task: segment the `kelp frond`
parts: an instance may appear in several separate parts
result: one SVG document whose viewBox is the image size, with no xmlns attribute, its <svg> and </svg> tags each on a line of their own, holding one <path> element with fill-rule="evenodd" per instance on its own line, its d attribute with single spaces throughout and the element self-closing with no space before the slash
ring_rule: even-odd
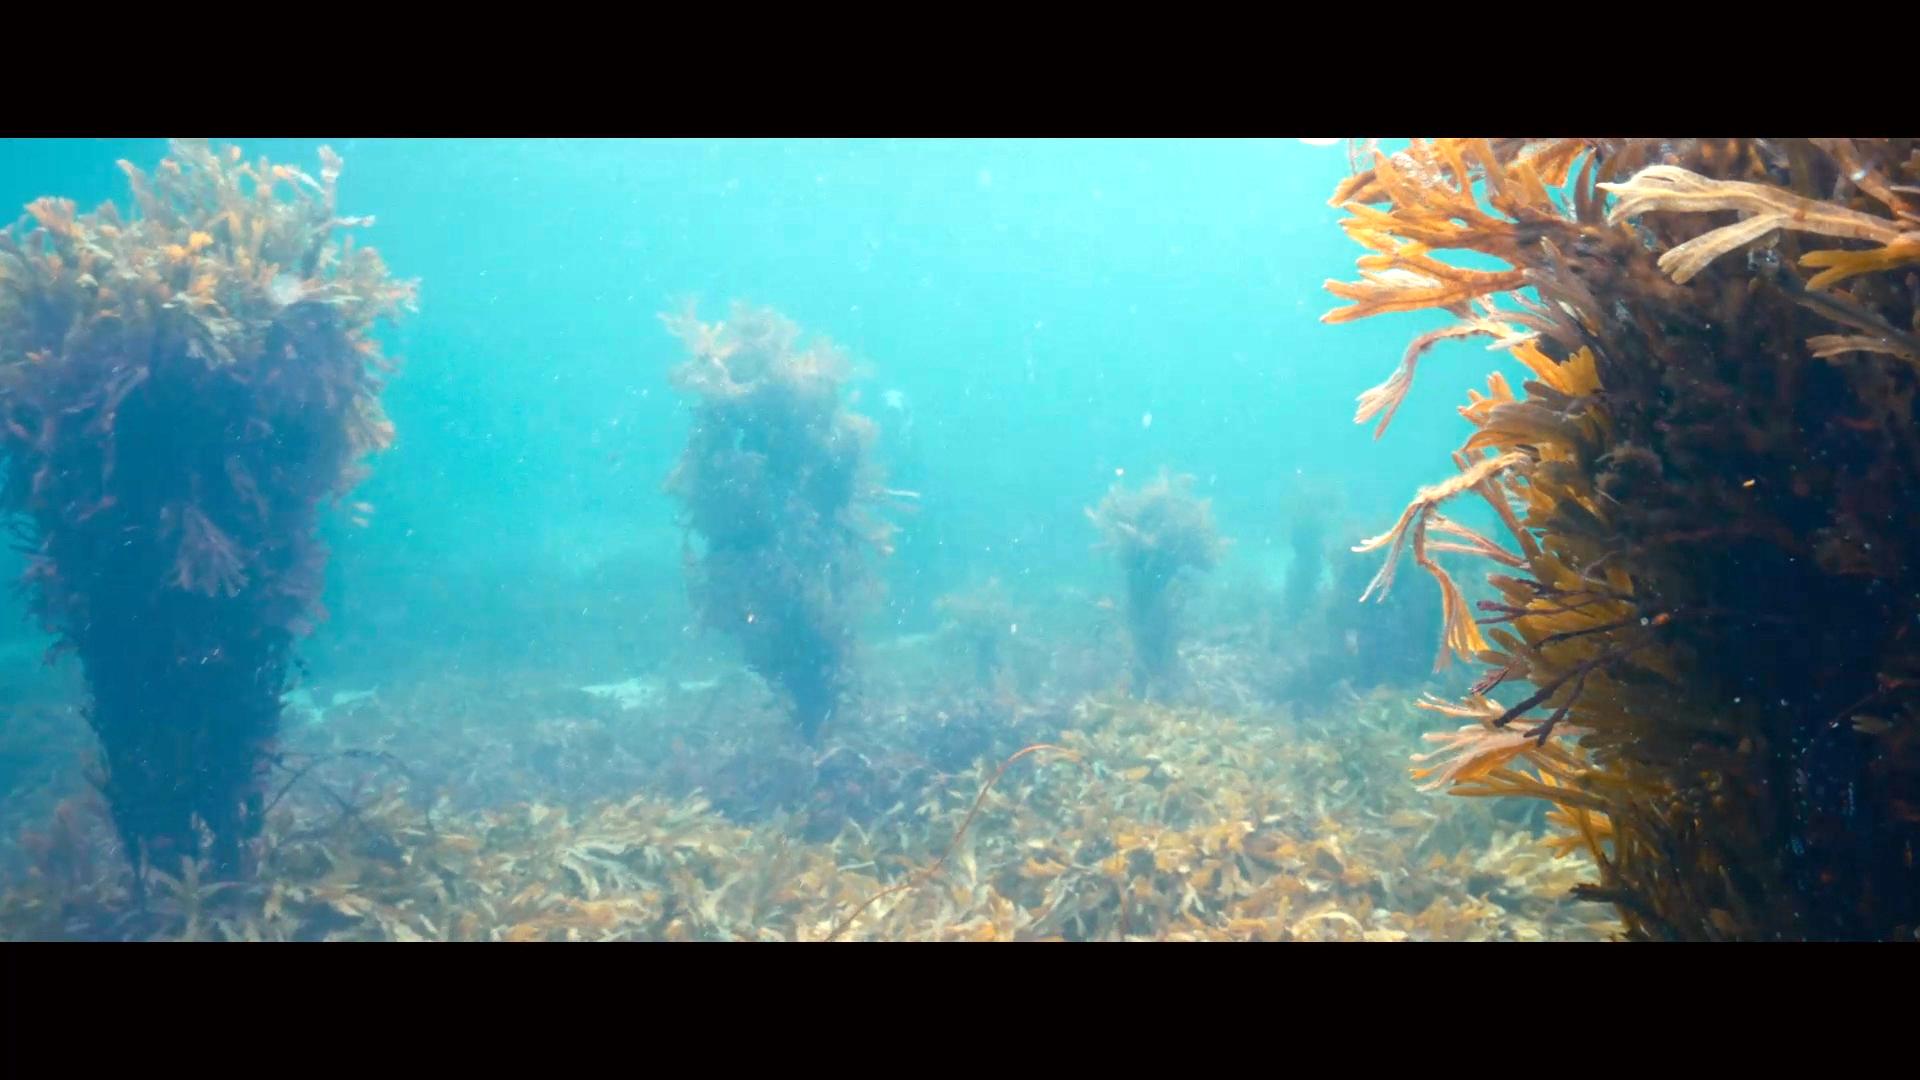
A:
<svg viewBox="0 0 1920 1080">
<path fill-rule="evenodd" d="M 1549 759 L 1541 742 L 1511 727 L 1499 726 L 1496 721 L 1508 711 L 1487 696 L 1475 693 L 1461 706 L 1428 695 L 1418 702 L 1419 707 L 1453 717 L 1470 718 L 1475 721 L 1448 733 L 1427 733 L 1422 739 L 1441 748 L 1410 757 L 1415 764 L 1437 763 L 1410 771 L 1415 780 L 1428 780 L 1421 790 L 1436 791 L 1486 778 L 1520 759 L 1546 764 L 1549 769 L 1564 764 L 1566 759 Z M 1566 739 L 1586 734 L 1585 730 L 1568 726 L 1555 733 Z"/>
<path fill-rule="evenodd" d="M 1685 283 L 1722 256 L 1781 230 L 1869 242 L 1878 246 L 1868 251 L 1827 250 L 1810 252 L 1800 258 L 1801 266 L 1825 269 L 1806 284 L 1816 290 L 1862 274 L 1920 262 L 1920 230 L 1903 230 L 1890 220 L 1822 200 L 1807 198 L 1777 186 L 1736 180 L 1713 180 L 1676 165 L 1649 165 L 1627 182 L 1598 185 L 1619 199 L 1607 219 L 1612 225 L 1653 212 L 1690 213 L 1733 211 L 1746 215 L 1742 220 L 1710 231 L 1662 253 L 1657 264 L 1678 283 Z"/>
<path fill-rule="evenodd" d="M 1360 394 L 1354 422 L 1363 424 L 1376 415 L 1381 416 L 1375 431 L 1375 439 L 1382 436 L 1410 390 L 1419 359 L 1434 346 L 1445 340 L 1484 335 L 1494 339 L 1487 347 L 1489 351 L 1511 350 L 1531 342 L 1538 336 L 1537 332 L 1520 333 L 1505 322 L 1490 300 L 1479 296 L 1475 301 L 1481 309 L 1480 314 L 1471 314 L 1464 307 L 1454 310 L 1464 321 L 1419 335 L 1408 347 L 1394 373 L 1384 382 Z"/>
<path fill-rule="evenodd" d="M 1426 532 L 1437 516 L 1436 509 L 1452 498 L 1496 478 L 1529 466 L 1533 458 L 1524 452 L 1514 451 L 1474 462 L 1455 477 L 1420 490 L 1391 530 L 1353 547 L 1354 552 L 1366 552 L 1388 547 L 1388 558 L 1360 599 L 1364 601 L 1378 594 L 1383 599 L 1393 584 L 1401 551 L 1411 546 L 1415 563 L 1429 572 L 1441 588 L 1445 613 L 1444 646 L 1436 662 L 1436 668 L 1444 667 L 1451 653 L 1471 659 L 1486 648 L 1463 593 L 1441 566 L 1430 558 Z M 1458 532 L 1457 527 L 1447 525 L 1448 530 Z"/>
<path fill-rule="evenodd" d="M 1355 548 L 1390 552 L 1363 599 L 1389 588 L 1403 547 L 1442 584 L 1444 650 L 1489 665 L 1464 705 L 1431 707 L 1474 723 L 1430 737 L 1415 777 L 1454 794 L 1545 799 L 1561 851 L 1588 850 L 1601 880 L 1578 895 L 1613 904 L 1635 938 L 1906 937 L 1920 924 L 1917 816 L 1887 809 L 1888 793 L 1920 776 L 1920 739 L 1842 751 L 1831 703 L 1849 695 L 1877 701 L 1914 669 L 1919 521 L 1899 494 L 1920 482 L 1920 273 L 1920 145 L 1909 139 L 1568 140 L 1521 150 L 1521 140 L 1419 142 L 1339 186 L 1347 232 L 1364 247 L 1358 284 L 1328 284 L 1345 301 L 1325 322 L 1437 307 L 1457 321 L 1413 340 L 1392 377 L 1362 396 L 1357 420 L 1386 423 L 1405 399 L 1418 360 L 1439 342 L 1486 333 L 1530 372 L 1523 383 L 1496 371 L 1460 412 L 1472 426 L 1457 477 L 1419 492 L 1390 531 Z M 1468 488 L 1486 497 L 1519 550 L 1454 524 L 1436 509 Z M 1476 623 L 1457 584 L 1432 561 L 1440 553 L 1482 556 L 1496 565 Z M 1498 259 L 1512 269 L 1461 269 L 1440 259 L 1453 250 Z M 1823 778 L 1794 795 L 1768 779 L 1795 773 Z M 1505 683 L 1529 686 L 1508 709 L 1484 695 Z M 1501 319 L 1492 308 L 1498 292 L 1514 293 L 1519 312 Z"/>
</svg>

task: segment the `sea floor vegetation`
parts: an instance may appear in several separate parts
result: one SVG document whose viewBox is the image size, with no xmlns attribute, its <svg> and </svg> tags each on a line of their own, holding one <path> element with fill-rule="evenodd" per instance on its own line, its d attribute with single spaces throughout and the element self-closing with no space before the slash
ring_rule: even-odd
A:
<svg viewBox="0 0 1920 1080">
<path fill-rule="evenodd" d="M 155 868 L 140 898 L 104 806 L 76 766 L 88 732 L 66 708 L 25 709 L 0 757 L 28 762 L 0 811 L 0 936 L 12 939 L 458 940 L 1518 940 L 1603 938 L 1619 929 L 1608 907 L 1568 898 L 1594 871 L 1586 853 L 1546 839 L 1528 804 L 1442 799 L 1407 783 L 1405 742 L 1421 722 L 1398 689 L 1370 691 L 1305 716 L 1261 697 L 1247 676 L 1251 654 L 1230 638 L 1197 639 L 1182 650 L 1194 684 L 1182 703 L 1151 703 L 1111 690 L 935 677 L 942 640 L 931 636 L 879 651 L 857 707 L 821 746 L 794 736 L 774 696 L 744 672 L 696 682 L 644 677 L 589 687 L 555 686 L 553 672 L 492 673 L 483 681 L 447 675 L 375 691 L 296 691 L 277 753 L 253 878 L 221 881 L 206 860 Z"/>
</svg>

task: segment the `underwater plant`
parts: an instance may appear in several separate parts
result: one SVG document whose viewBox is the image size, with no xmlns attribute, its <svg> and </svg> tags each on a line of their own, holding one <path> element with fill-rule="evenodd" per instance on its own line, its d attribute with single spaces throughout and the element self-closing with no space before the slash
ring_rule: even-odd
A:
<svg viewBox="0 0 1920 1080">
<path fill-rule="evenodd" d="M 1137 490 L 1114 486 L 1097 507 L 1085 511 L 1116 556 L 1126 582 L 1126 617 L 1135 659 L 1134 691 L 1144 697 L 1155 687 L 1166 687 L 1176 675 L 1180 611 L 1193 577 L 1214 567 L 1226 547 L 1213 524 L 1210 501 L 1192 496 L 1193 476 L 1173 475 L 1163 469 L 1155 481 Z"/>
<path fill-rule="evenodd" d="M 1352 534 L 1340 489 L 1320 482 L 1305 482 L 1278 501 L 1288 523 L 1293 556 L 1284 584 L 1288 636 L 1282 645 L 1289 668 L 1284 697 L 1301 703 L 1324 704 L 1338 691 L 1365 691 L 1384 686 L 1414 686 L 1432 673 L 1431 644 L 1409 615 L 1429 598 L 1418 588 L 1397 590 L 1371 604 L 1353 603 L 1368 590 L 1369 561 L 1349 550 L 1352 542 L 1335 539 Z"/>
<path fill-rule="evenodd" d="M 1392 418 L 1424 353 L 1440 340 L 1484 335 L 1530 373 L 1518 391 L 1501 372 L 1460 411 L 1476 429 L 1456 457 L 1459 473 L 1420 491 L 1392 529 L 1360 546 L 1389 551 L 1373 589 L 1388 589 L 1405 550 L 1441 587 L 1446 652 L 1487 667 L 1465 702 L 1423 704 L 1464 721 L 1415 774 L 1463 795 L 1522 795 L 1549 801 L 1565 847 L 1590 850 L 1600 878 L 1580 895 L 1614 904 L 1633 939 L 1910 939 L 1920 927 L 1920 634 L 1920 508 L 1907 496 L 1920 481 L 1920 141 L 1822 139 L 1442 140 L 1380 155 L 1336 191 L 1347 232 L 1367 248 L 1359 282 L 1327 286 L 1351 303 L 1326 321 L 1434 307 L 1458 321 L 1415 339 L 1391 379 L 1363 395 L 1357 420 Z M 1435 556 L 1447 552 L 1489 561 L 1496 597 L 1473 607 Z M 1506 544 L 1443 517 L 1442 505 L 1467 493 L 1487 500 L 1509 536 Z M 1470 268 L 1436 255 L 1448 250 L 1491 257 L 1506 268 Z M 1491 695 L 1524 684 L 1505 705 Z"/>
<path fill-rule="evenodd" d="M 981 688 L 992 688 L 1001 676 L 1008 662 L 1007 646 L 1016 633 L 1023 616 L 998 578 L 992 578 L 941 596 L 935 606 L 946 618 L 944 630 L 962 644 L 973 657 L 976 677 Z"/>
<path fill-rule="evenodd" d="M 1288 526 L 1288 538 L 1293 556 L 1285 576 L 1282 595 L 1286 608 L 1297 616 L 1311 611 L 1320 600 L 1321 584 L 1327 570 L 1328 522 L 1325 516 L 1309 512 L 1294 514 Z"/>
<path fill-rule="evenodd" d="M 851 368 L 843 352 L 822 339 L 801 348 L 799 327 L 774 311 L 736 303 L 724 323 L 703 324 L 692 309 L 661 317 L 690 353 L 670 374 L 674 386 L 694 400 L 694 419 L 686 447 L 665 487 L 682 505 L 684 524 L 702 539 L 702 551 L 687 550 L 689 591 L 704 623 L 738 639 L 749 667 L 785 695 L 792 720 L 810 740 L 830 716 L 850 681 L 855 621 L 878 587 L 869 554 L 889 554 L 892 528 L 875 514 L 887 493 L 872 453 L 876 426 L 847 407 L 841 394 Z"/>
<path fill-rule="evenodd" d="M 1430 637 L 1420 629 L 1419 613 L 1428 610 L 1439 594 L 1424 580 L 1401 586 L 1371 603 L 1355 603 L 1370 586 L 1370 563 L 1349 551 L 1336 561 L 1332 589 L 1333 604 L 1327 609 L 1325 642 L 1331 651 L 1331 671 L 1356 689 L 1415 685 L 1433 675 L 1434 658 Z"/>
<path fill-rule="evenodd" d="M 261 828 L 261 776 L 269 760 L 296 640 L 316 621 L 327 551 L 317 535 L 322 504 L 351 490 L 363 455 L 389 445 L 393 431 L 376 402 L 387 366 L 371 333 L 375 324 L 413 306 L 414 285 L 393 281 L 376 253 L 335 232 L 372 221 L 336 216 L 337 155 L 322 148 L 320 176 L 181 140 L 150 176 L 122 160 L 135 202 L 127 217 L 110 203 L 81 215 L 69 199 L 41 198 L 0 239 L 0 447 L 6 458 L 0 508 L 13 518 L 30 561 L 24 577 L 38 618 L 83 664 L 91 699 L 86 715 L 104 753 L 99 778 L 119 835 L 136 869 L 206 854 L 223 877 L 244 872 L 248 842 Z"/>
</svg>

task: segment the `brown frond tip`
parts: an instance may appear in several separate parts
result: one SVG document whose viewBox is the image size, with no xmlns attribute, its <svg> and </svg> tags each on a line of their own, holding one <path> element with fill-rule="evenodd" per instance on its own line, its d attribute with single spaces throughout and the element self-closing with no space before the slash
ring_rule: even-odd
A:
<svg viewBox="0 0 1920 1080">
<path fill-rule="evenodd" d="M 1423 246 L 1409 243 L 1387 255 L 1365 257 L 1360 261 L 1362 281 L 1353 283 L 1328 280 L 1324 287 L 1336 296 L 1354 303 L 1324 314 L 1320 321 L 1330 324 L 1344 323 L 1376 314 L 1454 308 L 1480 297 L 1518 290 L 1528 284 L 1524 270 L 1484 271 L 1451 266 L 1425 255 Z"/>
<path fill-rule="evenodd" d="M 175 509 L 181 534 L 171 583 L 185 591 L 214 595 L 236 596 L 248 584 L 242 554 L 228 535 L 215 524 L 197 507 L 189 504 Z"/>
<path fill-rule="evenodd" d="M 1388 547 L 1388 558 L 1359 600 L 1363 602 L 1377 594 L 1383 600 L 1393 584 L 1401 552 L 1411 545 L 1415 563 L 1428 572 L 1440 586 L 1443 600 L 1443 646 L 1436 661 L 1435 670 L 1445 667 L 1453 654 L 1469 660 L 1487 649 L 1463 592 L 1443 568 L 1429 556 L 1427 528 L 1438 519 L 1440 529 L 1460 535 L 1459 529 L 1435 513 L 1443 503 L 1494 479 L 1530 467 L 1534 458 L 1524 451 L 1510 451 L 1495 457 L 1485 458 L 1464 468 L 1459 475 L 1420 490 L 1390 531 L 1358 544 L 1353 550 L 1360 553 Z M 1466 545 L 1448 545 L 1453 550 L 1466 550 Z M 1443 549 L 1437 541 L 1433 549 Z M 1487 547 L 1500 550 L 1489 542 Z"/>
<path fill-rule="evenodd" d="M 1521 333 L 1505 322 L 1490 299 L 1481 296 L 1475 300 L 1482 311 L 1471 315 L 1463 305 L 1452 309 L 1464 321 L 1417 336 L 1404 352 L 1400 364 L 1387 380 L 1359 395 L 1355 423 L 1365 423 L 1376 415 L 1381 416 L 1374 434 L 1376 439 L 1382 436 L 1410 390 L 1417 365 L 1422 356 L 1442 341 L 1479 335 L 1493 338 L 1487 350 L 1494 351 L 1517 348 L 1538 338 L 1538 332 Z"/>
<path fill-rule="evenodd" d="M 1819 335 L 1808 339 L 1807 343 L 1813 357 L 1824 359 L 1840 356 L 1853 352 L 1878 353 L 1892 356 L 1920 365 L 1920 351 L 1906 341 L 1862 335 Z"/>
<path fill-rule="evenodd" d="M 1420 790 L 1433 791 L 1479 779 L 1507 766 L 1516 758 L 1529 757 L 1542 747 L 1532 735 L 1511 728 L 1496 726 L 1496 719 L 1506 711 L 1496 702 L 1476 692 L 1464 704 L 1451 704 L 1427 694 L 1419 703 L 1419 707 L 1446 715 L 1475 721 L 1452 732 L 1425 733 L 1422 740 L 1440 745 L 1434 751 L 1412 755 L 1411 760 L 1417 765 L 1433 764 L 1410 770 L 1414 780 L 1427 780 Z M 1586 730 L 1564 725 L 1557 734 L 1570 738 L 1586 734 Z"/>
<path fill-rule="evenodd" d="M 1878 247 L 1865 251 L 1830 250 L 1810 252 L 1801 258 L 1801 266 L 1826 268 L 1807 283 L 1815 290 L 1860 274 L 1920 262 L 1920 231 L 1902 230 L 1895 221 L 1824 201 L 1806 198 L 1782 188 L 1753 182 L 1710 179 L 1676 165 L 1649 165 L 1624 183 L 1602 183 L 1597 186 L 1619 199 L 1607 218 L 1610 225 L 1652 212 L 1697 213 L 1734 211 L 1745 216 L 1740 221 L 1709 231 L 1662 254 L 1657 264 L 1678 283 L 1686 283 L 1718 258 L 1781 230 L 1873 243 Z"/>
</svg>

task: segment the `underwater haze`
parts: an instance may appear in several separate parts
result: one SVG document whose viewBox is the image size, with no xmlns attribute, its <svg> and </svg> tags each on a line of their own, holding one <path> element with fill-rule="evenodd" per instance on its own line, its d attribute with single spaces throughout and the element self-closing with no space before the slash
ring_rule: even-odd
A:
<svg viewBox="0 0 1920 1080">
<path fill-rule="evenodd" d="M 1519 366 L 1480 343 L 1444 342 L 1385 437 L 1355 420 L 1356 397 L 1388 376 L 1432 311 L 1329 328 L 1327 279 L 1351 280 L 1356 249 L 1328 198 L 1356 169 L 1347 140 L 960 139 L 408 140 L 212 140 L 320 177 L 323 144 L 339 154 L 338 214 L 376 219 L 352 231 L 398 281 L 418 281 L 417 312 L 369 325 L 395 370 L 377 396 L 394 433 L 349 492 L 321 504 L 325 618 L 293 643 L 281 716 L 261 716 L 236 777 L 249 850 L 209 848 L 208 878 L 250 882 L 221 918 L 180 915 L 188 831 L 141 825 L 111 785 L 93 794 L 81 763 L 121 759 L 87 727 L 111 644 L 42 663 L 58 627 L 36 625 L 32 587 L 6 592 L 0 632 L 0 710 L 13 717 L 0 759 L 8 889 L 64 894 L 64 930 L 37 921 L 49 908 L 15 902 L 4 936 L 376 937 L 385 939 L 1166 937 L 1204 923 L 1231 937 L 1597 937 L 1607 913 L 1561 902 L 1586 856 L 1542 853 L 1534 811 L 1436 797 L 1406 782 L 1407 756 L 1430 721 L 1409 704 L 1427 687 L 1460 690 L 1473 673 L 1433 673 L 1442 597 L 1426 574 L 1406 570 L 1384 605 L 1360 600 L 1388 552 L 1351 549 L 1388 529 L 1473 429 L 1458 414 L 1461 383 Z M 20 209 L 49 194 L 133 214 L 122 158 L 147 176 L 165 172 L 165 140 L 0 141 L 0 204 Z M 448 893 L 380 853 L 418 845 L 443 880 L 477 883 Z M 175 891 L 128 885 L 126 865 L 143 858 Z M 178 583 L 220 596 L 183 553 Z M 0 577 L 21 579 L 29 559 L 9 551 Z M 1474 528 L 1494 522 L 1484 505 L 1459 510 Z"/>
<path fill-rule="evenodd" d="M 1326 196 L 1349 171 L 1347 151 L 1286 140 L 334 140 L 240 140 L 247 154 L 306 164 L 324 142 L 343 156 L 342 211 L 378 217 L 365 235 L 400 277 L 421 280 L 420 312 L 387 336 L 401 369 L 382 398 L 399 436 L 356 494 L 377 508 L 363 528 L 332 522 L 326 622 L 304 650 L 315 675 L 366 683 L 424 665 L 536 664 L 610 681 L 660 664 L 685 638 L 680 529 L 662 484 L 685 439 L 688 412 L 665 378 L 681 351 L 656 316 L 694 298 L 714 318 L 735 298 L 772 307 L 849 350 L 860 367 L 857 409 L 878 420 L 891 483 L 921 494 L 885 567 L 890 633 L 928 630 L 933 598 L 980 572 L 1011 581 L 1107 588 L 1083 513 L 1124 473 L 1144 478 L 1164 467 L 1195 475 L 1250 574 L 1284 576 L 1289 499 L 1306 484 L 1372 533 L 1389 521 L 1463 429 L 1446 408 L 1421 408 L 1423 390 L 1451 404 L 1451 385 L 1420 386 L 1389 441 L 1352 422 L 1354 396 L 1390 370 L 1405 342 L 1393 324 L 1327 331 L 1322 281 L 1348 274 L 1352 256 Z M 8 140 L 0 202 L 16 207 L 53 192 L 90 206 L 125 195 L 117 158 L 150 168 L 167 152 L 164 140 Z M 7 676 L 33 671 L 44 642 L 9 635 Z"/>
</svg>

